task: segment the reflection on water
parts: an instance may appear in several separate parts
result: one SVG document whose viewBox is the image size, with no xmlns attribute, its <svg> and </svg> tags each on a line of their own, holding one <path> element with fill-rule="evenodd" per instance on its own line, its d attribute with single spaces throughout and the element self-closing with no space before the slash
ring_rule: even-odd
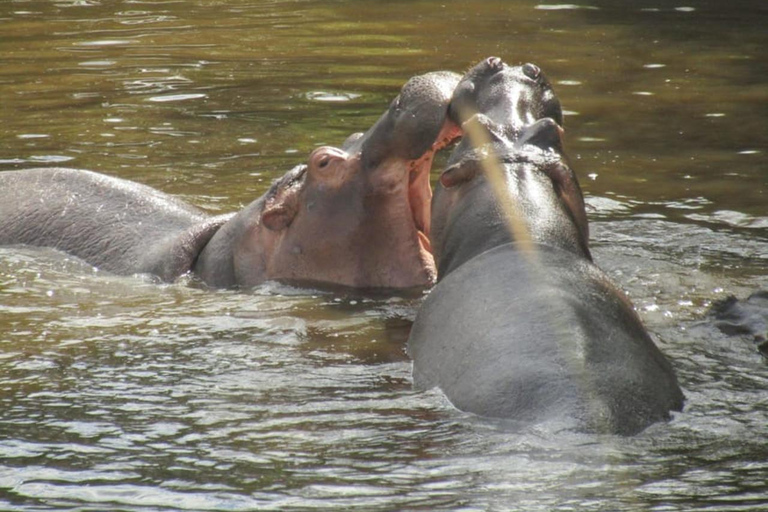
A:
<svg viewBox="0 0 768 512">
<path fill-rule="evenodd" d="M 741 297 L 768 284 L 768 212 L 766 208 L 766 11 L 760 2 L 678 2 L 673 0 L 555 2 L 384 2 L 318 1 L 137 2 L 12 0 L 0 3 L 0 171 L 48 164 L 83 167 L 147 183 L 215 212 L 234 210 L 261 194 L 272 180 L 323 144 L 340 144 L 350 133 L 368 128 L 409 76 L 437 69 L 461 70 L 488 55 L 538 63 L 551 78 L 566 110 L 566 142 L 588 199 L 596 261 L 624 287 L 677 370 L 689 401 L 684 414 L 633 439 L 599 438 L 481 421 L 450 408 L 439 394 L 413 392 L 404 347 L 417 299 L 356 297 L 266 285 L 248 293 L 214 292 L 185 283 L 158 285 L 142 279 L 109 276 L 53 252 L 0 247 L 0 508 L 11 510 L 487 510 L 759 510 L 765 503 L 768 370 L 749 340 L 724 337 L 703 319 L 711 302 L 731 292 Z"/>
</svg>

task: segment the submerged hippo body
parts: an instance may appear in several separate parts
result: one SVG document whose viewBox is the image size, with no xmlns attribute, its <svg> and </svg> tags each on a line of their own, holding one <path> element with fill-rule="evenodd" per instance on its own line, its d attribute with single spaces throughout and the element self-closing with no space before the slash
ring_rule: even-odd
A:
<svg viewBox="0 0 768 512">
<path fill-rule="evenodd" d="M 190 270 L 200 251 L 219 227 L 227 221 L 227 216 L 212 217 L 177 199 L 144 185 L 88 171 L 64 168 L 41 168 L 0 173 L 0 245 L 19 244 L 52 247 L 76 256 L 103 270 L 118 274 L 151 274 L 169 282 Z"/>
<path fill-rule="evenodd" d="M 751 337 L 757 345 L 758 350 L 764 357 L 768 358 L 768 290 L 760 290 L 741 300 L 732 295 L 713 304 L 709 314 L 717 328 L 725 334 L 731 336 L 740 335 Z"/>
<path fill-rule="evenodd" d="M 312 152 L 306 165 L 299 165 L 273 184 L 268 192 L 236 214 L 212 217 L 187 204 L 144 185 L 81 170 L 58 168 L 0 172 L 0 245 L 24 244 L 57 248 L 105 270 L 120 274 L 148 273 L 170 281 L 189 271 L 213 287 L 248 287 L 268 280 L 381 289 L 423 287 L 433 284 L 436 272 L 428 246 L 429 190 L 428 175 L 434 153 L 460 132 L 447 117 L 448 102 L 460 76 L 442 71 L 412 78 L 375 125 L 367 133 L 351 138 L 343 148 L 321 147 Z"/>
<path fill-rule="evenodd" d="M 682 409 L 683 397 L 671 366 L 652 341 L 624 294 L 591 261 L 586 238 L 586 219 L 580 189 L 562 151 L 559 122 L 546 117 L 525 126 L 511 127 L 475 108 L 491 142 L 477 150 L 465 138 L 452 155 L 436 189 L 432 209 L 432 244 L 439 271 L 439 281 L 419 310 L 407 345 L 413 360 L 414 384 L 420 388 L 439 387 L 458 409 L 484 416 L 509 419 L 527 423 L 552 422 L 584 431 L 630 435 L 670 416 L 670 411 Z M 529 239 L 517 239 L 508 228 L 499 201 L 512 201 L 516 217 L 525 224 Z M 504 179 L 503 190 L 494 192 L 483 166 L 487 153 L 496 159 Z M 504 98 L 520 92 L 501 89 L 495 92 Z M 499 65 L 498 74 L 509 68 Z"/>
</svg>

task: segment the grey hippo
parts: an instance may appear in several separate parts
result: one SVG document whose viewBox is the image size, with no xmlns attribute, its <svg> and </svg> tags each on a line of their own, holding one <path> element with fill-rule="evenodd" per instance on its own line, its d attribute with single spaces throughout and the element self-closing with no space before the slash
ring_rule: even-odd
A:
<svg viewBox="0 0 768 512">
<path fill-rule="evenodd" d="M 669 420 L 671 411 L 680 411 L 685 400 L 671 365 L 652 340 L 625 294 L 593 263 L 589 250 L 587 222 L 581 190 L 563 149 L 560 105 L 542 71 L 533 64 L 515 68 L 491 57 L 470 70 L 458 86 L 451 103 L 451 115 L 471 134 L 470 124 L 484 133 L 485 143 L 477 147 L 466 136 L 453 151 L 433 197 L 431 242 L 438 267 L 438 281 L 418 312 L 408 341 L 415 387 L 422 389 L 438 387 L 456 408 L 482 416 L 512 420 L 512 425 L 552 424 L 579 431 L 628 435 L 638 433 L 654 422 Z M 487 166 L 496 165 L 503 182 L 494 191 Z M 523 232 L 510 230 L 505 211 L 512 211 Z"/>
<path fill-rule="evenodd" d="M 723 333 L 730 336 L 740 335 L 752 338 L 763 357 L 768 358 L 768 290 L 758 290 L 745 299 L 740 300 L 732 295 L 713 304 L 708 316 L 714 321 L 714 325 Z"/>
<path fill-rule="evenodd" d="M 188 272 L 214 288 L 251 287 L 269 279 L 292 283 L 378 289 L 404 289 L 430 286 L 437 276 L 428 243 L 430 197 L 429 174 L 435 152 L 460 135 L 460 130 L 447 116 L 448 103 L 460 76 L 449 72 L 435 72 L 411 78 L 376 123 L 366 133 L 353 135 L 340 147 L 321 146 L 312 152 L 306 164 L 297 166 L 275 182 L 267 192 L 237 213 L 213 217 L 178 199 L 144 185 L 88 171 L 64 168 L 44 168 L 0 172 L 0 245 L 19 244 L 50 247 L 72 254 L 103 270 L 118 274 L 150 274 L 169 282 Z"/>
</svg>

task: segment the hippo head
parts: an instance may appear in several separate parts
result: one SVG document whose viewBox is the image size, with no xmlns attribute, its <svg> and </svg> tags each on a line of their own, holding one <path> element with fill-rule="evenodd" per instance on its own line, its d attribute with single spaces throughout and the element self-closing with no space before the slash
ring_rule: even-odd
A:
<svg viewBox="0 0 768 512">
<path fill-rule="evenodd" d="M 521 239 L 567 247 L 589 258 L 587 221 L 580 187 L 563 151 L 562 130 L 563 117 L 560 102 L 542 71 L 532 63 L 512 68 L 496 57 L 489 57 L 469 70 L 454 91 L 449 108 L 449 118 L 460 124 L 466 135 L 454 150 L 442 175 L 433 200 L 431 242 L 441 277 L 474 255 L 498 245 Z"/>
<path fill-rule="evenodd" d="M 489 57 L 469 70 L 454 91 L 449 108 L 449 118 L 460 124 L 466 136 L 454 150 L 442 175 L 432 203 L 432 227 L 430 239 L 440 278 L 472 257 L 493 247 L 522 239 L 567 248 L 591 260 L 588 244 L 588 227 L 581 190 L 563 149 L 562 140 L 563 115 L 560 103 L 543 72 L 533 63 L 511 68 L 499 58 Z"/>
<path fill-rule="evenodd" d="M 233 280 L 239 285 L 253 285 L 268 279 L 302 283 L 331 284 L 358 288 L 401 289 L 429 286 L 435 281 L 436 271 L 429 245 L 429 208 L 431 197 L 429 174 L 434 153 L 460 134 L 460 129 L 446 117 L 452 92 L 460 77 L 452 73 L 431 73 L 410 79 L 387 110 L 367 132 L 350 137 L 341 148 L 325 146 L 314 149 L 305 165 L 298 166 L 273 185 L 272 189 L 240 221 L 243 225 L 233 251 Z"/>
<path fill-rule="evenodd" d="M 489 57 L 477 64 L 466 73 L 455 90 L 449 110 L 449 115 L 457 124 L 461 124 L 476 113 L 481 113 L 501 128 L 507 138 L 514 139 L 523 127 L 539 119 L 549 117 L 562 127 L 563 117 L 560 103 L 544 73 L 536 65 L 528 63 L 521 66 L 509 66 L 497 57 Z"/>
<path fill-rule="evenodd" d="M 526 237 L 531 242 L 562 248 L 591 260 L 588 244 L 588 227 L 583 198 L 577 179 L 569 164 L 562 145 L 562 129 L 552 118 L 543 118 L 522 129 L 517 140 L 511 142 L 492 132 L 496 125 L 479 113 L 465 123 L 465 130 L 470 131 L 466 124 L 475 123 L 487 132 L 486 144 L 474 148 L 464 140 L 453 153 L 440 179 L 433 201 L 431 242 L 441 278 L 455 268 L 482 251 Z M 513 224 L 521 226 L 523 233 L 515 230 Z"/>
</svg>

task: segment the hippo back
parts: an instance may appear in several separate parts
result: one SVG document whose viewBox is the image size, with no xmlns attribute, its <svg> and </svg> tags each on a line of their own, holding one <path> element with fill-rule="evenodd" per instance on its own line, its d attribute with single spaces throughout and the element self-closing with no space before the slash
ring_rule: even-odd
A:
<svg viewBox="0 0 768 512">
<path fill-rule="evenodd" d="M 546 421 L 573 423 L 576 429 L 603 433 L 634 434 L 654 422 L 668 419 L 670 410 L 681 410 L 683 398 L 671 366 L 653 343 L 632 308 L 601 271 L 590 262 L 561 249 L 540 245 L 536 253 L 526 252 L 512 243 L 485 252 L 446 276 L 427 297 L 415 321 L 409 341 L 409 351 L 414 360 L 414 383 L 420 388 L 439 387 L 457 408 L 480 415 L 536 423 Z"/>
<path fill-rule="evenodd" d="M 23 244 L 54 248 L 78 257 L 103 270 L 120 274 L 150 273 L 169 281 L 189 270 L 201 248 L 223 222 L 224 218 L 210 217 L 199 210 L 168 195 L 144 185 L 83 170 L 63 168 L 42 168 L 0 173 L 0 245 Z"/>
</svg>

